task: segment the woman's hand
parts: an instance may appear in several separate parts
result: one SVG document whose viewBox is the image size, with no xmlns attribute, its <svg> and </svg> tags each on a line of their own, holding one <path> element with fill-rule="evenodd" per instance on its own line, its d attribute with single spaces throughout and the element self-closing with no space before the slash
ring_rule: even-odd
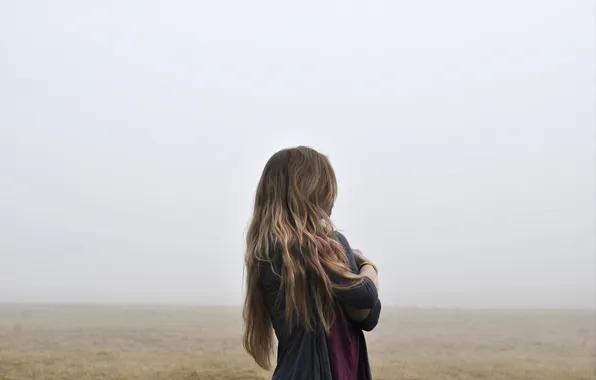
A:
<svg viewBox="0 0 596 380">
<path fill-rule="evenodd" d="M 375 267 L 368 265 L 361 267 L 363 263 L 368 262 L 372 262 L 363 254 L 361 250 L 357 249 L 352 249 L 354 254 L 356 263 L 360 271 L 360 274 L 365 275 L 371 279 L 378 289 L 378 274 Z"/>
<path fill-rule="evenodd" d="M 360 267 L 363 262 L 369 261 L 364 255 L 361 250 L 357 249 L 352 249 L 352 250 L 354 254 L 357 266 Z"/>
</svg>

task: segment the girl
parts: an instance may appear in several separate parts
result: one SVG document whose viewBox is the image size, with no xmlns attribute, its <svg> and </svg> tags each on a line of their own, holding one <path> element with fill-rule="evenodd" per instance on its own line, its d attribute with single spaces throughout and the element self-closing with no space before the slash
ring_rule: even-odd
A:
<svg viewBox="0 0 596 380">
<path fill-rule="evenodd" d="M 381 309 L 377 291 L 378 281 L 376 266 L 351 247 L 345 237 L 334 229 L 330 218 L 337 195 L 337 184 L 334 171 L 327 157 L 308 147 L 301 146 L 276 152 L 266 164 L 257 188 L 253 216 L 248 230 L 245 263 L 247 288 L 243 312 L 244 324 L 243 344 L 246 350 L 263 369 L 270 369 L 275 337 L 277 341 L 277 361 L 272 380 L 371 380 L 371 374 L 363 331 L 370 331 L 377 325 Z"/>
</svg>

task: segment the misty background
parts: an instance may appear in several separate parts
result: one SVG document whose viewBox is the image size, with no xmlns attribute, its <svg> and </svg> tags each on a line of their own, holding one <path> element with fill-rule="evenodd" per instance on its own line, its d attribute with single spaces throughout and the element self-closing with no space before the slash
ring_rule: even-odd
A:
<svg viewBox="0 0 596 380">
<path fill-rule="evenodd" d="M 596 307 L 596 190 L 595 5 L 593 1 L 554 0 L 494 1 L 451 0 L 344 2 L 287 1 L 101 1 L 4 1 L 0 6 L 0 302 L 47 303 L 125 303 L 238 305 L 242 302 L 244 237 L 260 172 L 269 156 L 279 149 L 304 143 L 330 156 L 336 169 L 340 188 L 333 219 L 354 246 L 361 249 L 380 267 L 381 297 L 386 305 L 437 307 Z"/>
</svg>

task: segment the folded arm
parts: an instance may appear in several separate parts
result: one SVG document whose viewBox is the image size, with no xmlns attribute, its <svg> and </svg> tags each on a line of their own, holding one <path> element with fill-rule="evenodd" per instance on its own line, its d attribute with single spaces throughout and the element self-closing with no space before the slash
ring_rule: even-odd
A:
<svg viewBox="0 0 596 380">
<path fill-rule="evenodd" d="M 362 284 L 354 288 L 347 290 L 340 290 L 336 291 L 336 297 L 344 307 L 346 313 L 352 321 L 357 322 L 364 331 L 371 331 L 377 325 L 380 315 L 381 307 L 381 303 L 378 297 L 378 278 L 376 270 L 371 265 L 364 265 L 359 273 L 364 276 L 364 280 Z M 355 256 L 346 238 L 342 234 L 338 233 L 338 239 L 344 247 L 350 263 L 351 268 L 354 273 L 358 273 L 358 265 L 357 267 Z"/>
</svg>

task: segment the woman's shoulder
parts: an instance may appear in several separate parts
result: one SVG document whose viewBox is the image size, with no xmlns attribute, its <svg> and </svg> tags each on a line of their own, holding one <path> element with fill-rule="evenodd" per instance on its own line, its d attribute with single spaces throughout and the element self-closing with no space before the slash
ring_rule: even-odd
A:
<svg viewBox="0 0 596 380">
<path fill-rule="evenodd" d="M 344 249 L 347 258 L 353 271 L 357 269 L 357 266 L 355 256 L 353 251 L 348 241 L 348 240 L 343 233 L 337 230 L 333 232 L 335 232 L 336 238 L 340 243 Z"/>
<path fill-rule="evenodd" d="M 334 233 L 337 241 L 340 242 L 343 247 L 348 255 L 353 255 L 352 249 L 348 240 L 345 235 L 341 232 L 335 229 Z"/>
</svg>

